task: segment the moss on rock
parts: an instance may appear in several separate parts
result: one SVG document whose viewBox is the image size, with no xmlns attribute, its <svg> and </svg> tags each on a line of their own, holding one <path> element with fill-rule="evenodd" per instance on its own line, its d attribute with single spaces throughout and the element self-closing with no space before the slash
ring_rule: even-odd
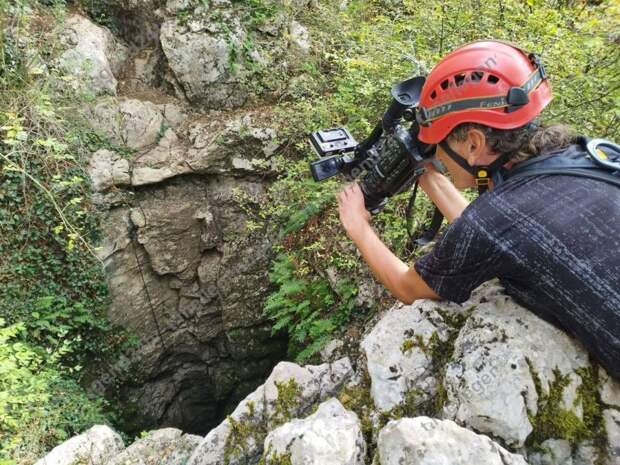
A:
<svg viewBox="0 0 620 465">
<path fill-rule="evenodd" d="M 274 426 L 278 426 L 291 420 L 292 419 L 292 415 L 299 407 L 300 402 L 301 388 L 294 378 L 290 378 L 287 382 L 275 382 L 278 393 L 278 395 L 274 405 L 274 414 L 272 421 Z"/>
<path fill-rule="evenodd" d="M 606 434 L 604 424 L 602 420 L 602 405 L 598 388 L 598 368 L 594 365 L 577 369 L 576 374 L 581 377 L 582 383 L 577 389 L 577 397 L 575 404 L 581 403 L 583 411 L 583 419 L 579 418 L 576 413 L 562 406 L 564 389 L 570 384 L 569 374 L 562 374 L 558 368 L 553 370 L 554 378 L 548 386 L 547 392 L 543 391 L 541 378 L 530 360 L 526 359 L 538 396 L 538 408 L 535 415 L 528 411 L 528 415 L 533 429 L 526 442 L 528 449 L 537 450 L 546 439 L 565 439 L 573 446 L 585 441 L 591 441 L 598 451 L 596 465 L 604 463 L 606 440 Z"/>
</svg>

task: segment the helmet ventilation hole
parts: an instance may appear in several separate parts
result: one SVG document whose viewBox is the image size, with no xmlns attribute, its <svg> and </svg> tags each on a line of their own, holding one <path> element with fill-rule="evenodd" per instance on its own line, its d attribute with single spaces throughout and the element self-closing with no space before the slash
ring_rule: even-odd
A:
<svg viewBox="0 0 620 465">
<path fill-rule="evenodd" d="M 458 87 L 463 85 L 465 81 L 465 74 L 459 74 L 455 76 L 454 77 L 455 83 L 457 87 Z"/>
<path fill-rule="evenodd" d="M 484 73 L 480 71 L 475 71 L 471 73 L 471 81 L 474 82 L 478 82 L 482 80 Z"/>
<path fill-rule="evenodd" d="M 437 95 L 436 91 L 434 89 L 430 95 L 430 98 L 433 99 L 435 99 Z"/>
<path fill-rule="evenodd" d="M 495 84 L 499 82 L 499 78 L 497 76 L 490 74 L 487 79 L 487 81 L 491 84 Z"/>
<path fill-rule="evenodd" d="M 443 90 L 446 90 L 449 86 L 449 82 L 446 78 L 446 80 L 442 81 L 440 85 Z"/>
</svg>

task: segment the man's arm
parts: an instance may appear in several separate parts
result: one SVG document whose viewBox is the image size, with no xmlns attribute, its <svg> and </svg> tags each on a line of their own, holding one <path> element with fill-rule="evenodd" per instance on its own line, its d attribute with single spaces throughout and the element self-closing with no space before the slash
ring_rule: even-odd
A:
<svg viewBox="0 0 620 465">
<path fill-rule="evenodd" d="M 391 252 L 387 246 L 382 242 L 373 229 L 369 222 L 370 215 L 365 208 L 363 196 L 358 184 L 355 183 L 346 187 L 338 196 L 339 212 L 341 221 L 348 235 L 356 245 L 378 281 L 387 287 L 393 295 L 405 304 L 411 304 L 415 299 L 427 298 L 439 300 L 439 296 L 430 288 L 426 284 L 413 267 L 408 266 Z"/>
<path fill-rule="evenodd" d="M 468 206 L 469 202 L 459 191 L 449 179 L 438 171 L 430 164 L 427 164 L 425 173 L 420 176 L 419 181 L 420 186 L 432 201 L 442 213 L 448 222 L 451 223 L 459 217 L 460 217 L 464 209 Z"/>
</svg>

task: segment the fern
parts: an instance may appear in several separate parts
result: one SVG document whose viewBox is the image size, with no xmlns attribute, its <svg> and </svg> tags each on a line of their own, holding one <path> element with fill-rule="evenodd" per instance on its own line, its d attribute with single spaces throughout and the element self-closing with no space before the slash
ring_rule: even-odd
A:
<svg viewBox="0 0 620 465">
<path fill-rule="evenodd" d="M 271 282 L 277 285 L 277 290 L 269 296 L 263 309 L 263 315 L 273 321 L 272 334 L 285 330 L 289 336 L 289 354 L 299 362 L 304 361 L 316 354 L 333 336 L 336 331 L 347 323 L 355 304 L 356 287 L 350 282 L 339 283 L 335 292 L 324 278 L 316 277 L 310 280 L 297 277 L 293 257 L 282 253 L 273 261 L 270 276 Z"/>
</svg>

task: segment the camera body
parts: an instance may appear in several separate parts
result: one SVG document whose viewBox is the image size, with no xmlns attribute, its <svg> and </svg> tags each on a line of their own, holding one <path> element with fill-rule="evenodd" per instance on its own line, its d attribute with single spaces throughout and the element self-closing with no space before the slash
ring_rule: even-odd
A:
<svg viewBox="0 0 620 465">
<path fill-rule="evenodd" d="M 416 77 L 397 84 L 392 88 L 393 101 L 381 120 L 366 139 L 358 144 L 346 128 L 340 127 L 313 132 L 310 137 L 310 143 L 321 159 L 310 162 L 310 169 L 315 181 L 320 181 L 339 174 L 344 174 L 347 179 L 354 180 L 364 173 L 359 182 L 364 197 L 366 209 L 373 214 L 378 213 L 387 202 L 387 198 L 409 189 L 419 175 L 423 174 L 425 164 L 433 160 L 436 146 L 422 143 L 417 137 L 419 130 L 418 124 L 415 120 L 415 110 L 424 81 L 424 77 Z M 409 127 L 405 126 L 410 121 Z"/>
</svg>

